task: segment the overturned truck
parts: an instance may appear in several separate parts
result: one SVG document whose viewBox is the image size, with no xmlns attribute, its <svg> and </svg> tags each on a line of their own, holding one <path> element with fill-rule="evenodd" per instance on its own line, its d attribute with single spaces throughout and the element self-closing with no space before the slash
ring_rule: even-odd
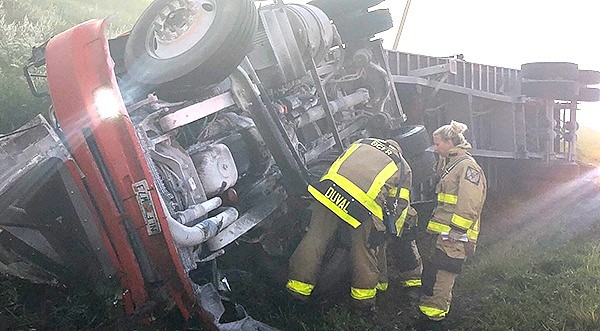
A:
<svg viewBox="0 0 600 331">
<path fill-rule="evenodd" d="M 270 329 L 242 313 L 238 321 L 222 322 L 224 307 L 220 298 L 229 286 L 218 267 L 219 258 L 239 242 L 258 244 L 270 255 L 289 255 L 304 231 L 307 219 L 299 212 L 306 206 L 307 184 L 316 180 L 350 143 L 365 136 L 398 140 L 413 170 L 413 201 L 430 200 L 435 157 L 428 149 L 431 131 L 453 119 L 467 123 L 474 154 L 482 162 L 492 186 L 506 185 L 513 176 L 534 167 L 557 167 L 564 172 L 576 173 L 573 156 L 578 101 L 599 101 L 600 91 L 586 86 L 600 83 L 600 72 L 579 69 L 574 63 L 528 63 L 519 70 L 469 63 L 458 57 L 435 57 L 387 51 L 374 35 L 393 26 L 388 9 L 368 10 L 382 0 L 316 0 L 306 5 L 278 3 L 258 6 L 249 0 L 156 1 L 145 10 L 130 32 L 109 40 L 106 35 L 107 20 L 91 20 L 62 33 L 36 49 L 24 72 L 34 95 L 52 100 L 48 119 L 40 115 L 19 130 L 0 136 L 0 271 L 36 282 L 69 284 L 84 281 L 97 288 L 113 282 L 126 314 L 146 322 L 175 307 L 185 319 L 198 315 L 212 329 Z"/>
</svg>

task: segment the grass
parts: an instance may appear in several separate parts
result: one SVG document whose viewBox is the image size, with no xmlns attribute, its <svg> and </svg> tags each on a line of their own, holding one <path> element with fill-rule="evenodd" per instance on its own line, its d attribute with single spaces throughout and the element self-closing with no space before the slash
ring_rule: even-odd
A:
<svg viewBox="0 0 600 331">
<path fill-rule="evenodd" d="M 580 162 L 593 165 L 600 166 L 600 132 L 599 132 L 587 127 L 581 126 L 577 132 L 577 138 L 578 136 L 576 151 L 577 157 Z"/>
<path fill-rule="evenodd" d="M 575 232 L 564 237 L 560 228 L 553 232 L 538 231 L 526 236 L 519 236 L 533 226 L 530 219 L 520 219 L 508 214 L 500 214 L 483 228 L 491 234 L 495 231 L 503 231 L 487 236 L 483 233 L 476 257 L 469 260 L 457 282 L 448 326 L 453 330 L 600 330 L 600 223 L 597 215 L 595 221 L 585 223 Z M 242 304 L 254 318 L 284 330 L 411 330 L 414 322 L 411 318 L 414 311 L 403 291 L 392 282 L 390 289 L 379 296 L 379 311 L 375 322 L 364 319 L 352 313 L 345 298 L 329 310 L 300 306 L 288 300 L 283 290 L 282 281 L 274 279 L 273 270 L 258 267 L 257 258 L 242 266 L 245 270 L 231 270 L 227 273 L 234 292 L 233 299 Z M 115 324 L 115 312 L 98 304 L 99 298 L 85 291 L 72 293 L 66 289 L 31 284 L 21 281 L 4 279 L 0 284 L 0 318 L 19 328 L 94 328 Z M 489 206 L 487 213 L 492 213 L 495 206 Z"/>
<path fill-rule="evenodd" d="M 0 85 L 3 89 L 0 93 L 0 133 L 5 133 L 16 129 L 38 114 L 46 114 L 50 103 L 49 98 L 35 98 L 30 92 L 24 77 L 22 69 L 27 63 L 30 56 L 32 47 L 40 45 L 53 36 L 77 24 L 93 18 L 103 18 L 117 13 L 111 20 L 109 35 L 114 36 L 131 28 L 136 19 L 151 0 L 129 1 L 105 0 L 99 1 L 53 0 L 36 0 L 4 1 L 0 0 Z"/>
<path fill-rule="evenodd" d="M 29 329 L 33 328 L 50 329 L 89 329 L 112 324 L 116 316 L 120 316 L 121 307 L 112 306 L 107 299 L 83 289 L 74 290 L 61 287 L 53 287 L 41 284 L 33 284 L 23 280 L 8 277 L 0 279 L 0 329 Z"/>
<path fill-rule="evenodd" d="M 460 305 L 460 318 L 455 325 L 456 329 L 469 330 L 591 330 L 600 328 L 600 291 L 600 246 L 588 237 L 583 237 L 572 241 L 566 245 L 558 247 L 552 245 L 526 244 L 509 247 L 510 243 L 502 244 L 505 248 L 488 250 L 479 256 L 475 262 L 470 264 L 463 274 L 457 289 L 458 295 L 468 295 L 469 299 Z"/>
<path fill-rule="evenodd" d="M 492 196 L 486 204 L 478 250 L 474 257 L 468 260 L 456 284 L 452 306 L 446 326 L 453 330 L 600 330 L 600 187 L 586 178 L 557 186 L 539 186 L 532 192 Z M 346 293 L 334 296 L 339 301 L 328 309 L 300 306 L 288 300 L 284 290 L 285 272 L 285 259 L 267 260 L 259 251 L 257 246 L 240 246 L 240 250 L 247 253 L 245 263 L 228 262 L 232 248 L 221 265 L 227 268 L 226 273 L 233 290 L 232 299 L 244 306 L 253 318 L 284 330 L 413 330 L 416 308 L 396 282 L 391 282 L 389 290 L 378 295 L 378 312 L 375 321 L 365 319 L 353 313 L 349 306 Z M 104 328 L 120 324 L 120 311 L 106 302 L 110 301 L 84 290 L 74 290 L 37 285 L 18 280 L 6 278 L 0 280 L 0 325 L 8 325 L 18 329 L 29 328 L 53 329 L 74 328 Z M 150 328 L 159 329 L 182 328 L 182 324 L 175 319 L 158 321 Z M 187 327 L 196 330 L 203 328 L 196 323 Z M 584 159 L 595 155 L 579 154 Z"/>
<path fill-rule="evenodd" d="M 480 249 L 474 258 L 468 261 L 465 269 L 458 281 L 455 293 L 458 298 L 451 314 L 454 330 L 600 330 L 600 208 L 600 190 L 597 173 L 593 176 L 586 175 L 576 181 L 556 186 L 537 186 L 534 196 L 508 195 L 487 204 L 487 222 L 482 225 L 483 231 Z M 585 160 L 599 159 L 599 149 L 581 149 L 579 157 Z M 585 132 L 585 137 L 580 142 L 600 141 L 600 132 Z"/>
</svg>

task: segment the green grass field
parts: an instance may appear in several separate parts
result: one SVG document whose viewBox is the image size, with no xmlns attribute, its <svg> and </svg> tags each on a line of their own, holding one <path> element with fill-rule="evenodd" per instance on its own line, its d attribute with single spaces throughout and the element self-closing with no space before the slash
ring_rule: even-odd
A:
<svg viewBox="0 0 600 331">
<path fill-rule="evenodd" d="M 576 150 L 577 158 L 580 162 L 592 164 L 600 167 L 600 132 L 594 130 L 583 126 L 577 131 L 577 137 L 578 137 Z"/>
</svg>

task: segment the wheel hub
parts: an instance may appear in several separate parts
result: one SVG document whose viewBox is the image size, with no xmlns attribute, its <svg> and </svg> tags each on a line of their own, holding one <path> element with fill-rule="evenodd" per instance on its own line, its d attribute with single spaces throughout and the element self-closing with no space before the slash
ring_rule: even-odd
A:
<svg viewBox="0 0 600 331">
<path fill-rule="evenodd" d="M 155 58 L 160 59 L 168 59 L 181 55 L 190 49 L 199 42 L 203 38 L 214 23 L 217 11 L 217 6 L 215 0 L 175 0 L 168 3 L 158 14 L 155 18 L 149 31 L 146 40 L 146 46 L 148 53 Z"/>
</svg>

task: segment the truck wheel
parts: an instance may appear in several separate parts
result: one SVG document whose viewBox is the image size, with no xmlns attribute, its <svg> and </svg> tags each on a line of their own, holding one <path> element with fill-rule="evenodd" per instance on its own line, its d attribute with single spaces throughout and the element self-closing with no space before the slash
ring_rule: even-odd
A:
<svg viewBox="0 0 600 331">
<path fill-rule="evenodd" d="M 392 139 L 398 143 L 402 149 L 403 155 L 406 159 L 411 159 L 421 155 L 431 144 L 431 141 L 428 133 L 425 127 L 421 125 L 406 125 L 393 132 Z"/>
<path fill-rule="evenodd" d="M 595 102 L 600 101 L 600 89 L 596 88 L 580 87 L 579 92 L 577 96 L 577 100 L 583 102 Z"/>
<path fill-rule="evenodd" d="M 226 1 L 208 0 L 156 0 L 144 11 L 132 29 L 125 48 L 125 64 L 130 76 L 142 84 L 157 85 L 175 80 L 184 76 L 195 81 L 196 86 L 205 86 L 217 83 L 225 79 L 235 69 L 250 50 L 253 37 L 257 28 L 258 20 L 257 10 L 251 0 L 230 0 Z"/>
<path fill-rule="evenodd" d="M 333 18 L 344 16 L 347 13 L 354 10 L 365 10 L 378 4 L 384 1 L 382 0 L 313 0 L 307 4 L 309 4 L 317 7 L 327 14 L 328 17 Z"/>
<path fill-rule="evenodd" d="M 350 40 L 355 40 L 371 38 L 376 34 L 390 29 L 393 25 L 391 14 L 389 9 L 380 9 L 362 14 L 358 16 L 347 17 L 334 21 L 343 40 L 347 41 Z"/>
<path fill-rule="evenodd" d="M 310 184 L 314 184 L 319 182 L 320 178 L 324 175 L 336 159 L 340 156 L 340 152 L 336 150 L 332 150 L 323 154 L 319 158 L 312 161 L 307 165 L 309 174 L 309 178 Z"/>
<path fill-rule="evenodd" d="M 579 88 L 578 87 L 577 82 L 564 80 L 546 81 L 541 80 L 537 81 L 526 81 L 521 84 L 521 93 L 526 96 L 549 99 L 570 100 L 575 97 L 578 93 Z"/>
<path fill-rule="evenodd" d="M 412 171 L 412 185 L 415 186 L 427 181 L 435 175 L 435 171 L 434 169 L 436 162 L 435 155 L 431 152 L 426 151 L 420 155 L 407 159 Z"/>
<path fill-rule="evenodd" d="M 538 80 L 568 80 L 577 81 L 579 74 L 578 65 L 574 63 L 562 62 L 535 62 L 521 65 L 521 75 L 523 79 Z"/>
<path fill-rule="evenodd" d="M 578 81 L 579 82 L 584 85 L 593 85 L 600 84 L 600 71 L 590 70 L 579 70 L 579 74 Z"/>
</svg>

